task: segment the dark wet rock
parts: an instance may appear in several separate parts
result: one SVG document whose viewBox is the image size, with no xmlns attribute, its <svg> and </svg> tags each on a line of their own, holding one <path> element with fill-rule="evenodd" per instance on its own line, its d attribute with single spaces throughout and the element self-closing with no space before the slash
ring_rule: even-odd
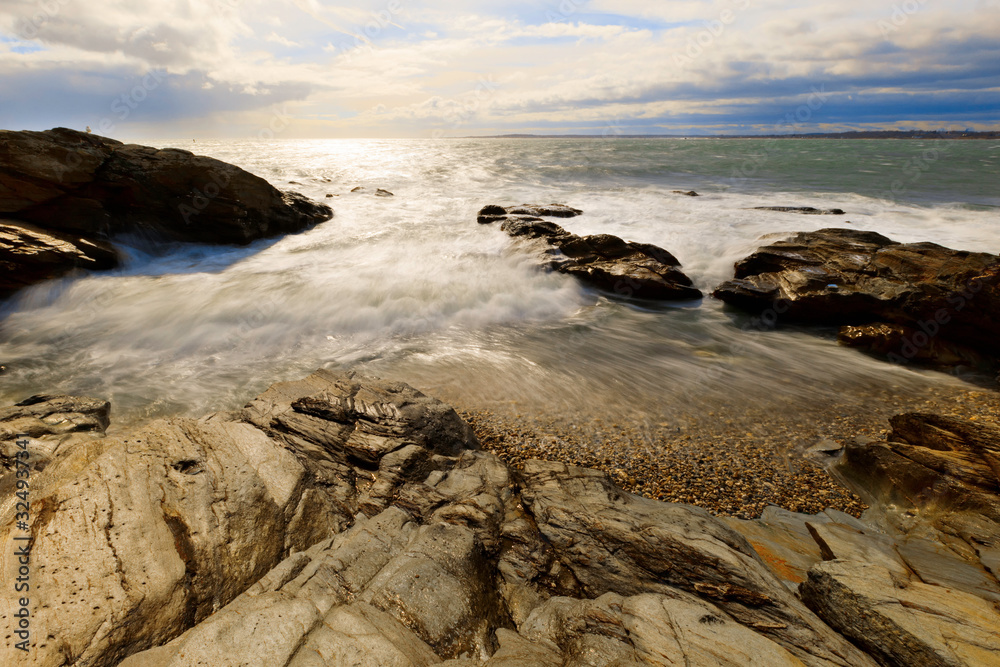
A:
<svg viewBox="0 0 1000 667">
<path fill-rule="evenodd" d="M 386 197 L 390 197 L 395 195 L 391 192 L 382 188 L 378 188 L 375 193 L 375 196 Z"/>
<path fill-rule="evenodd" d="M 116 267 L 119 263 L 119 254 L 109 243 L 99 240 L 90 240 L 75 234 L 41 229 L 37 226 L 17 221 L 0 219 L 0 297 L 8 296 L 24 287 L 67 274 L 75 269 L 104 270 Z"/>
<path fill-rule="evenodd" d="M 997 649 L 1000 526 L 982 514 L 953 513 L 943 504 L 909 517 L 888 531 L 833 510 L 812 517 L 769 507 L 759 521 L 722 521 L 701 509 L 640 498 L 619 490 L 603 472 L 531 460 L 518 472 L 479 447 L 470 429 L 451 408 L 405 385 L 349 373 L 319 371 L 302 380 L 275 384 L 241 411 L 154 422 L 127 435 L 98 439 L 62 452 L 32 478 L 35 542 L 32 554 L 36 623 L 61 641 L 35 644 L 26 664 L 143 667 L 381 664 L 467 667 L 584 664 L 765 664 L 770 665 L 987 664 Z M 893 421 L 893 437 L 935 452 L 974 452 L 989 465 L 998 441 L 991 426 L 907 414 Z M 106 414 L 86 399 L 39 396 L 8 410 L 42 419 L 89 407 L 95 429 L 107 427 Z M 985 472 L 971 459 L 939 473 L 982 484 Z M 0 526 L 13 526 L 9 486 L 0 485 Z"/>
<path fill-rule="evenodd" d="M 690 191 L 674 190 L 673 193 L 688 196 L 694 197 L 701 196 L 697 192 L 692 190 Z"/>
<path fill-rule="evenodd" d="M 581 237 L 570 233 L 555 222 L 544 220 L 529 212 L 549 214 L 553 211 L 569 211 L 561 216 L 577 215 L 582 212 L 560 205 L 511 207 L 506 209 L 492 204 L 480 210 L 477 220 L 481 225 L 501 221 L 501 230 L 513 237 L 533 242 L 544 266 L 550 269 L 575 276 L 583 282 L 602 291 L 622 297 L 649 300 L 687 300 L 700 299 L 703 295 L 679 268 L 680 264 L 672 254 L 652 244 L 628 242 L 611 235 L 603 234 Z"/>
<path fill-rule="evenodd" d="M 128 144 L 90 134 L 61 128 L 40 132 L 0 131 L 0 211 L 7 227 L 18 225 L 22 230 L 6 233 L 18 238 L 0 238 L 0 253 L 24 255 L 23 248 L 42 243 L 36 254 L 50 259 L 3 267 L 3 281 L 11 286 L 38 281 L 61 273 L 42 264 L 56 264 L 63 267 L 104 268 L 114 265 L 113 255 L 103 242 L 116 234 L 134 233 L 191 242 L 245 244 L 261 238 L 299 231 L 333 216 L 331 209 L 292 192 L 281 193 L 264 180 L 230 164 L 177 149 L 160 149 Z M 39 229 L 56 241 L 36 241 Z M 56 252 L 65 253 L 65 261 L 57 261 Z"/>
<path fill-rule="evenodd" d="M 245 244 L 261 238 L 300 231 L 333 216 L 329 207 L 314 203 L 298 193 L 278 191 L 264 180 L 233 165 L 178 149 L 158 149 L 140 146 L 127 145 L 116 148 L 100 170 L 91 191 L 113 218 L 110 232 L 148 230 L 181 240 L 212 243 Z"/>
<path fill-rule="evenodd" d="M 362 186 L 356 186 L 349 191 L 353 193 L 358 192 L 364 192 L 366 187 Z"/>
<path fill-rule="evenodd" d="M 838 336 L 838 341 L 845 346 L 856 348 L 880 357 L 888 357 L 892 355 L 894 360 L 926 364 L 939 367 L 955 367 L 988 368 L 996 363 L 985 355 L 962 345 L 937 337 L 931 337 L 923 330 L 897 324 L 878 323 L 874 324 L 841 327 Z"/>
<path fill-rule="evenodd" d="M 872 350 L 888 350 L 890 361 L 903 362 L 918 358 L 953 363 L 962 347 L 992 359 L 997 357 L 995 340 L 1000 339 L 1000 256 L 949 249 L 933 243 L 899 244 L 877 233 L 843 229 L 826 229 L 796 234 L 789 239 L 765 246 L 736 264 L 735 278 L 720 285 L 712 295 L 727 303 L 755 313 L 774 308 L 781 321 L 848 326 L 887 324 L 906 329 L 872 329 L 844 332 L 849 341 L 869 344 Z M 888 348 L 900 340 L 899 349 Z"/>
<path fill-rule="evenodd" d="M 43 132 L 0 132 L 0 210 L 8 216 L 50 229 L 105 236 L 122 232 L 153 231 L 186 241 L 245 244 L 256 239 L 299 230 L 332 217 L 331 210 L 294 193 L 281 193 L 262 179 L 232 165 L 178 149 L 159 149 L 123 143 L 94 135 L 60 128 Z"/>
<path fill-rule="evenodd" d="M 754 210 L 760 210 L 795 213 L 809 215 L 844 215 L 845 213 L 842 209 L 836 208 L 825 210 L 817 209 L 813 207 L 796 207 L 774 206 L 766 207 L 754 207 Z"/>
<path fill-rule="evenodd" d="M 522 204 L 518 206 L 504 207 L 497 205 L 487 205 L 479 211 L 477 219 L 482 224 L 489 224 L 495 222 L 501 222 L 509 216 L 515 217 L 536 218 L 543 216 L 566 218 L 574 217 L 580 215 L 583 211 L 561 204 L 539 205 Z"/>
</svg>

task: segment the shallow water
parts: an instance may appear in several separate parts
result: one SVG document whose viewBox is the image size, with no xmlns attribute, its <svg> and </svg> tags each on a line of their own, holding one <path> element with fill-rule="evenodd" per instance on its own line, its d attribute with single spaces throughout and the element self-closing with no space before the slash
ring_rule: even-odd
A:
<svg viewBox="0 0 1000 667">
<path fill-rule="evenodd" d="M 193 415 L 240 406 L 272 382 L 301 376 L 320 366 L 352 368 L 402 380 L 463 406 L 576 413 L 702 414 L 724 405 L 808 412 L 833 402 L 863 402 L 873 388 L 895 385 L 901 393 L 960 384 L 948 375 L 892 366 L 838 346 L 830 333 L 788 329 L 742 332 L 746 318 L 707 298 L 703 303 L 648 308 L 607 300 L 565 276 L 542 273 L 499 229 L 475 224 L 475 213 L 486 203 L 562 202 L 586 211 L 560 223 L 577 234 L 605 232 L 666 247 L 682 261 L 686 273 L 706 292 L 731 275 L 733 263 L 756 249 L 763 236 L 835 226 L 874 230 L 900 241 L 934 241 L 951 247 L 1000 253 L 1000 150 L 989 142 L 782 140 L 518 140 L 212 142 L 180 146 L 241 165 L 277 185 L 332 204 L 337 217 L 306 232 L 241 248 L 174 245 L 152 249 L 132 239 L 128 264 L 121 270 L 52 282 L 26 290 L 0 310 L 0 361 L 10 369 L 0 379 L 0 399 L 8 403 L 41 391 L 109 397 L 119 425 L 171 414 Z M 748 209 L 768 205 L 840 207 L 846 216 L 808 216 Z M 349 192 L 356 185 L 393 191 L 391 199 Z M 671 193 L 695 188 L 700 198 Z"/>
</svg>

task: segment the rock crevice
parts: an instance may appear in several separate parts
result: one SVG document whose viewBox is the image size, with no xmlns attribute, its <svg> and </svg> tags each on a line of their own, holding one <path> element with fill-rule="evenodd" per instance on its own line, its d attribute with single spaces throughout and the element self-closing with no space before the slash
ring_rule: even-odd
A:
<svg viewBox="0 0 1000 667">
<path fill-rule="evenodd" d="M 449 665 L 458 666 L 628 664 L 864 666 L 882 664 L 980 665 L 998 650 L 1000 531 L 988 511 L 972 511 L 987 495 L 947 505 L 927 494 L 895 491 L 913 500 L 912 512 L 875 524 L 833 511 L 811 517 L 771 508 L 758 521 L 721 520 L 698 508 L 654 501 L 624 493 L 602 472 L 535 460 L 516 471 L 480 447 L 470 429 L 451 408 L 405 385 L 348 373 L 319 371 L 302 380 L 275 384 L 240 412 L 155 422 L 124 437 L 95 439 L 58 453 L 34 478 L 38 505 L 50 508 L 33 548 L 38 593 L 34 624 L 60 641 L 37 639 L 26 664 L 95 666 L 170 667 L 201 665 Z M 946 491 L 964 484 L 996 497 L 984 481 L 1000 430 L 941 417 L 905 415 L 895 418 L 888 443 L 870 443 L 877 465 L 852 450 L 843 452 L 841 474 L 872 497 L 888 497 L 899 480 L 928 479 Z M 928 467 L 901 446 L 963 454 L 963 467 Z M 19 410 L 88 405 L 83 399 L 41 397 Z M 7 536 L 14 527 L 12 508 L 4 501 L 0 525 Z"/>
</svg>

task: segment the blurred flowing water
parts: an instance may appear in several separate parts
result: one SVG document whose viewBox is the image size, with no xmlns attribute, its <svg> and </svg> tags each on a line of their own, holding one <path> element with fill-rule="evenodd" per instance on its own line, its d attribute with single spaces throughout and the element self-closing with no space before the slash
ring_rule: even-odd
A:
<svg viewBox="0 0 1000 667">
<path fill-rule="evenodd" d="M 237 408 L 274 381 L 299 377 L 318 367 L 354 368 L 407 382 L 460 406 L 587 415 L 606 414 L 691 415 L 749 406 L 808 412 L 835 401 L 865 400 L 872 388 L 891 386 L 901 393 L 961 383 L 948 375 L 893 366 L 838 346 L 832 334 L 794 329 L 742 333 L 745 318 L 707 297 L 702 304 L 644 307 L 611 301 L 565 276 L 543 273 L 497 228 L 475 224 L 475 214 L 484 204 L 565 203 L 585 210 L 584 216 L 559 222 L 576 234 L 605 232 L 662 246 L 675 254 L 705 293 L 732 275 L 732 265 L 774 234 L 841 226 L 877 231 L 900 241 L 931 241 L 955 248 L 1000 253 L 1000 146 L 982 141 L 697 140 L 657 139 L 471 139 L 467 140 L 346 140 L 258 142 L 220 141 L 178 146 L 240 165 L 283 189 L 296 190 L 334 207 L 336 218 L 303 233 L 239 248 L 178 245 L 152 247 L 128 239 L 130 259 L 124 269 L 40 284 L 0 306 L 0 361 L 10 369 L 0 379 L 0 402 L 9 403 L 36 392 L 61 392 L 110 398 L 119 425 L 159 416 Z M 750 209 L 777 205 L 845 209 L 845 216 L 807 216 Z M 691 188 L 703 196 L 690 198 L 672 192 Z M 394 197 L 373 197 L 376 187 L 391 190 Z"/>
</svg>

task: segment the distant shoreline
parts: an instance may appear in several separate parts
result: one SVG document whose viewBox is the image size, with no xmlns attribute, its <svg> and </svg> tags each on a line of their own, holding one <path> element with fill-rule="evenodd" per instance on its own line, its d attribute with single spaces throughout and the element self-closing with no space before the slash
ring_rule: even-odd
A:
<svg viewBox="0 0 1000 667">
<path fill-rule="evenodd" d="M 616 134 L 606 135 L 584 134 L 554 134 L 548 135 L 536 134 L 471 135 L 460 138 L 471 139 L 507 139 L 512 138 L 535 139 L 652 139 L 656 138 L 661 139 L 883 139 L 956 140 L 1000 140 L 1000 131 L 979 132 L 939 131 L 915 132 L 891 131 L 857 131 L 859 132 L 764 135 L 679 135 L 657 134 Z"/>
</svg>

